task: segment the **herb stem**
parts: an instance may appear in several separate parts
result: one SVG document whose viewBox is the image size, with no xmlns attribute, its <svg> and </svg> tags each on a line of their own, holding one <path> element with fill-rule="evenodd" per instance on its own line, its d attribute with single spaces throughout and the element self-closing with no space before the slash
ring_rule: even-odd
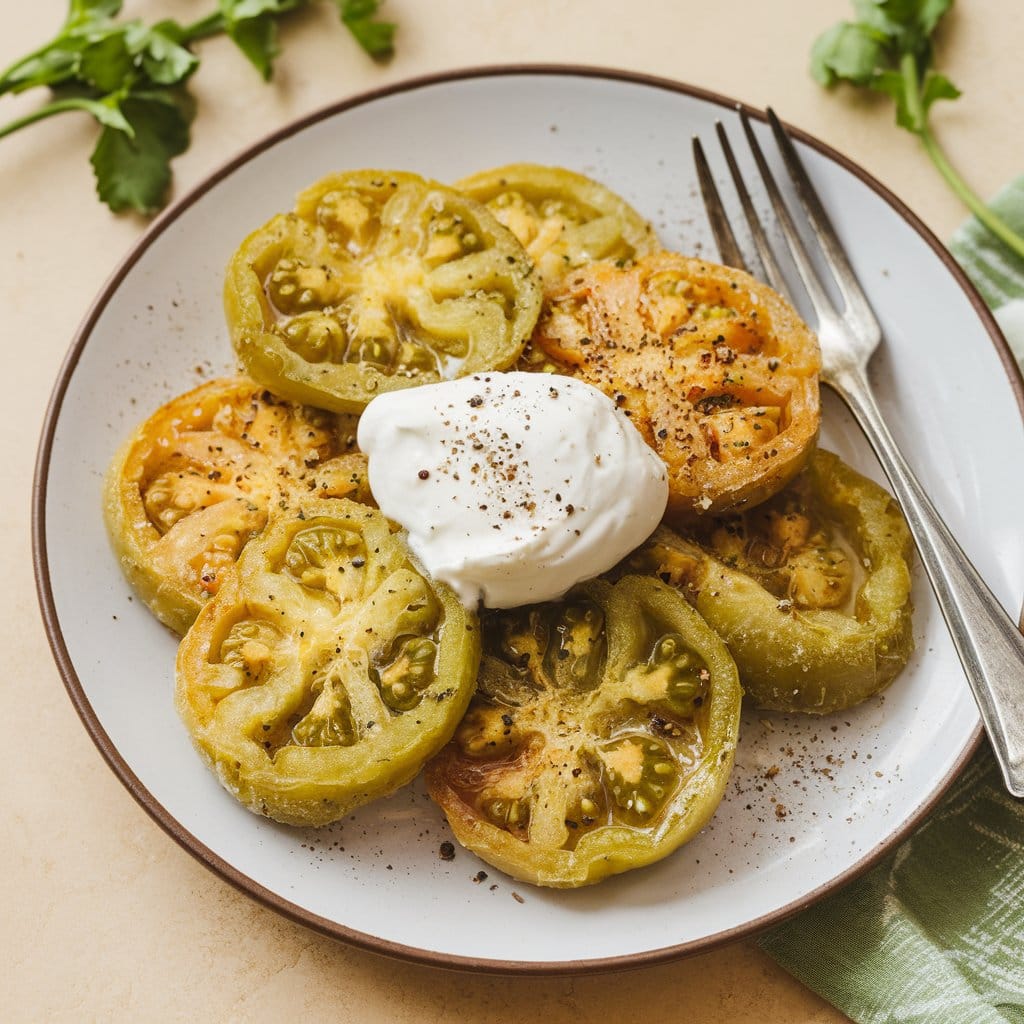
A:
<svg viewBox="0 0 1024 1024">
<path fill-rule="evenodd" d="M 0 128 L 0 139 L 32 124 L 58 114 L 73 110 L 83 110 L 80 100 L 72 99 L 53 101 L 22 117 L 12 121 Z"/>
<path fill-rule="evenodd" d="M 951 164 L 932 133 L 921 99 L 917 61 L 911 53 L 904 53 L 900 60 L 900 71 L 904 82 L 907 107 L 914 126 L 911 130 L 918 136 L 931 161 L 953 191 L 980 222 L 1014 252 L 1024 259 L 1024 239 L 999 218 L 970 187 Z"/>
<path fill-rule="evenodd" d="M 19 84 L 22 88 L 31 87 L 34 83 L 30 80 L 22 81 L 16 77 L 21 69 L 45 54 L 52 46 L 52 42 L 48 42 L 13 63 L 0 73 L 0 95 L 18 91 Z"/>
<path fill-rule="evenodd" d="M 187 43 L 196 41 L 222 33 L 225 29 L 225 24 L 223 16 L 218 10 L 184 28 L 182 34 L 182 42 Z"/>
<path fill-rule="evenodd" d="M 918 134 L 926 151 L 935 166 L 954 192 L 984 226 L 1020 257 L 1024 260 L 1024 238 L 1017 234 L 980 199 L 961 177 L 949 161 L 926 125 Z"/>
<path fill-rule="evenodd" d="M 924 111 L 919 88 L 919 72 L 917 62 L 912 53 L 904 53 L 900 59 L 900 71 L 904 84 L 907 109 L 910 115 L 913 127 L 909 130 L 919 133 L 924 130 L 926 122 L 926 116 Z"/>
</svg>

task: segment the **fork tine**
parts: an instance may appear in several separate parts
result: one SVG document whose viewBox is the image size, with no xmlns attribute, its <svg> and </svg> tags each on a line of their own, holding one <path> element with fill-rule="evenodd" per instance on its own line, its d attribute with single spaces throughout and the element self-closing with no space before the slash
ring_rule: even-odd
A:
<svg viewBox="0 0 1024 1024">
<path fill-rule="evenodd" d="M 826 253 L 831 270 L 846 304 L 847 310 L 852 316 L 862 318 L 877 329 L 877 322 L 869 302 L 860 285 L 844 251 L 829 217 L 808 175 L 801 159 L 792 141 L 773 110 L 769 107 L 766 112 L 770 126 L 784 162 L 792 180 L 798 197 Z"/>
<path fill-rule="evenodd" d="M 744 270 L 748 269 L 736 240 L 708 164 L 700 139 L 695 135 L 692 140 L 693 156 L 701 192 L 711 228 L 717 244 L 721 263 Z"/>
<path fill-rule="evenodd" d="M 724 126 L 720 121 L 716 121 L 716 133 L 725 158 L 746 219 L 769 284 L 792 302 L 792 297 L 769 243 L 736 160 Z"/>
<path fill-rule="evenodd" d="M 746 137 L 784 236 L 794 260 L 796 268 L 813 306 L 820 323 L 837 320 L 838 314 L 823 288 L 771 171 L 745 111 L 738 106 L 738 113 Z"/>
</svg>

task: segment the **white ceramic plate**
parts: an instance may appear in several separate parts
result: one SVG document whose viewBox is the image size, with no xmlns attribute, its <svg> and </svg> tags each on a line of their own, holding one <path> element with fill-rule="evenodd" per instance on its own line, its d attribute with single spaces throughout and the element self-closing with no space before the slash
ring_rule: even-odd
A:
<svg viewBox="0 0 1024 1024">
<path fill-rule="evenodd" d="M 909 831 L 962 767 L 978 739 L 978 716 L 928 586 L 919 578 L 915 588 L 917 653 L 886 695 L 848 713 L 820 720 L 751 713 L 744 717 L 734 780 L 713 822 L 693 843 L 661 863 L 581 891 L 552 892 L 513 882 L 460 849 L 451 863 L 439 858 L 439 845 L 450 837 L 444 818 L 417 784 L 322 831 L 296 831 L 253 816 L 226 794 L 196 756 L 171 704 L 176 641 L 132 598 L 109 549 L 100 514 L 101 477 L 113 453 L 134 424 L 171 397 L 232 364 L 220 299 L 223 267 L 241 238 L 275 212 L 289 207 L 297 190 L 331 170 L 359 167 L 406 168 L 447 182 L 479 169 L 520 160 L 564 165 L 599 178 L 652 219 L 668 247 L 711 253 L 689 155 L 690 137 L 734 116 L 727 101 L 668 83 L 579 69 L 499 69 L 416 82 L 341 105 L 279 133 L 234 161 L 162 217 L 113 276 L 79 332 L 57 384 L 42 442 L 36 493 L 36 552 L 41 601 L 56 656 L 72 698 L 105 757 L 139 802 L 184 846 L 222 875 L 285 914 L 346 940 L 394 955 L 480 970 L 561 971 L 640 965 L 703 949 L 783 918 L 863 870 Z M 1019 384 L 991 319 L 943 249 L 900 204 L 846 160 L 805 138 L 800 148 L 885 327 L 889 343 L 873 365 L 880 403 L 932 496 L 1010 613 L 1017 615 L 1024 564 L 1024 533 L 1019 527 L 1024 478 L 1006 467 L 1024 465 Z M 826 395 L 823 442 L 876 478 L 879 468 L 847 414 Z"/>
</svg>

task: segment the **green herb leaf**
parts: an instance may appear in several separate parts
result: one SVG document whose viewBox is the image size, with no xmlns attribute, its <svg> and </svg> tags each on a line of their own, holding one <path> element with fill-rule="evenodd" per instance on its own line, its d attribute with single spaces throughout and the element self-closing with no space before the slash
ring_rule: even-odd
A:
<svg viewBox="0 0 1024 1024">
<path fill-rule="evenodd" d="M 280 51 L 277 39 L 276 19 L 304 5 L 306 0 L 219 0 L 219 9 L 224 21 L 224 30 L 266 81 L 272 77 L 273 63 Z"/>
<path fill-rule="evenodd" d="M 55 37 L 5 70 L 0 76 L 0 94 L 19 92 L 37 85 L 51 85 L 70 80 L 77 75 L 83 51 L 101 42 L 109 31 L 119 31 L 109 19 L 120 10 L 122 0 L 70 0 L 68 16 Z"/>
<path fill-rule="evenodd" d="M 188 95 L 180 91 L 165 90 L 160 92 L 146 92 L 127 98 L 120 107 L 134 135 L 112 126 L 105 126 L 91 158 L 99 197 L 115 212 L 131 209 L 149 214 L 163 205 L 171 176 L 169 160 L 189 147 L 190 126 L 194 113 L 194 104 Z"/>
<path fill-rule="evenodd" d="M 259 72 L 265 81 L 272 77 L 274 59 L 278 56 L 280 49 L 277 39 L 276 24 L 270 17 L 247 19 L 237 23 L 228 30 L 230 36 L 241 51 Z"/>
<path fill-rule="evenodd" d="M 152 82 L 163 85 L 170 85 L 182 82 L 194 72 L 199 63 L 198 58 L 182 44 L 183 30 L 179 24 L 170 20 L 164 20 L 149 28 L 137 23 L 130 27 L 127 36 L 127 46 L 131 54 L 138 59 L 145 74 Z"/>
<path fill-rule="evenodd" d="M 134 135 L 134 129 L 120 109 L 119 99 L 114 96 L 109 96 L 102 99 L 95 99 L 82 96 L 68 95 L 62 90 L 57 93 L 57 102 L 65 109 L 77 109 L 91 114 L 101 125 L 126 134 L 130 137 Z"/>
<path fill-rule="evenodd" d="M 930 36 L 937 26 L 941 18 L 953 7 L 953 0 L 923 0 L 919 5 L 918 16 L 918 25 L 924 34 Z"/>
<path fill-rule="evenodd" d="M 394 36 L 396 29 L 396 24 L 376 20 L 380 5 L 380 0 L 335 0 L 342 20 L 353 36 L 366 53 L 378 61 L 389 58 L 394 53 Z"/>
<path fill-rule="evenodd" d="M 190 45 L 217 34 L 227 34 L 266 80 L 270 77 L 278 51 L 277 24 L 287 14 L 310 5 L 315 0 L 216 0 L 216 8 L 186 27 L 169 18 L 148 26 L 140 20 L 115 21 L 123 6 L 122 0 L 68 0 L 68 13 L 62 26 L 53 38 L 0 73 L 0 96 L 39 86 L 53 89 L 53 100 L 0 127 L 0 139 L 42 120 L 70 111 L 87 111 L 103 128 L 91 159 L 100 196 L 114 211 L 132 209 L 147 213 L 161 206 L 170 180 L 170 160 L 188 146 L 194 105 L 182 87 L 200 64 Z M 391 54 L 395 26 L 376 19 L 380 0 L 333 0 L 346 26 L 367 52 L 378 59 Z"/>
<path fill-rule="evenodd" d="M 935 101 L 960 97 L 960 90 L 946 77 L 932 68 L 933 56 L 931 37 L 945 14 L 951 9 L 954 0 L 852 0 L 858 22 L 837 24 L 817 38 L 811 52 L 811 72 L 814 78 L 827 87 L 842 81 L 889 95 L 895 103 L 897 125 L 917 135 L 933 164 L 950 187 L 982 224 L 1014 253 L 1024 259 L 1024 238 L 981 200 L 950 163 L 931 130 L 928 118 Z"/>
<path fill-rule="evenodd" d="M 70 40 L 52 44 L 37 51 L 6 69 L 0 77 L 0 95 L 7 93 L 17 93 L 34 86 L 56 84 L 69 79 L 76 71 L 82 50 L 86 44 L 81 40 Z"/>
<path fill-rule="evenodd" d="M 961 95 L 961 91 L 945 76 L 939 73 L 930 71 L 925 78 L 921 94 L 922 107 L 926 113 L 935 101 L 942 99 L 956 99 Z"/>
<path fill-rule="evenodd" d="M 224 18 L 234 21 L 242 21 L 267 15 L 282 15 L 305 5 L 306 0 L 218 0 L 218 7 Z"/>
<path fill-rule="evenodd" d="M 78 55 L 76 75 L 83 83 L 92 87 L 103 93 L 113 92 L 120 88 L 133 67 L 133 59 L 126 44 L 124 31 L 116 31 L 103 36 L 96 41 L 84 46 Z"/>
<path fill-rule="evenodd" d="M 867 26 L 843 22 L 834 26 L 821 36 L 814 44 L 811 55 L 811 69 L 813 77 L 822 84 L 828 86 L 839 80 L 861 85 L 869 85 L 879 62 L 881 47 L 877 32 Z"/>
<path fill-rule="evenodd" d="M 878 0 L 853 0 L 853 7 L 859 23 L 866 27 L 870 28 L 886 37 L 891 38 L 895 35 L 898 29 L 879 5 Z"/>
<path fill-rule="evenodd" d="M 897 24 L 904 26 L 916 25 L 918 12 L 921 5 L 921 0 L 876 0 L 877 5 L 882 9 L 886 17 Z"/>
<path fill-rule="evenodd" d="M 69 0 L 69 11 L 64 25 L 65 29 L 81 27 L 90 23 L 105 21 L 113 18 L 120 12 L 123 5 L 123 0 Z"/>
</svg>

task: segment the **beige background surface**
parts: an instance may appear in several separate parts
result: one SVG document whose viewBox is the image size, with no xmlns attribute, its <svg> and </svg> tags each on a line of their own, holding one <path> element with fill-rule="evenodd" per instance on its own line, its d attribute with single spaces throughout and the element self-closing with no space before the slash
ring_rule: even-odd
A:
<svg viewBox="0 0 1024 1024">
<path fill-rule="evenodd" d="M 249 901 L 181 851 L 137 806 L 104 764 L 76 717 L 54 667 L 37 611 L 30 553 L 30 492 L 36 441 L 53 381 L 76 326 L 103 281 L 146 225 L 140 218 L 114 217 L 95 200 L 88 159 L 95 130 L 85 117 L 71 114 L 0 142 L 0 329 L 7 370 L 0 458 L 8 482 L 0 509 L 0 645 L 6 655 L 0 698 L 6 731 L 4 786 L 0 786 L 0 960 L 5 984 L 0 1014 L 5 1020 L 302 1020 L 315 1013 L 346 1022 L 543 1021 L 553 1024 L 622 1020 L 825 1024 L 846 1019 L 786 975 L 749 941 L 673 965 L 616 975 L 561 979 L 509 979 L 458 975 L 384 960 L 312 934 Z M 811 39 L 849 10 L 847 0 L 631 0 L 535 0 L 534 4 L 491 0 L 388 0 L 386 12 L 401 25 L 396 59 L 382 68 L 367 61 L 338 26 L 328 3 L 292 21 L 283 34 L 284 51 L 273 87 L 264 87 L 242 58 L 222 39 L 205 43 L 194 90 L 201 102 L 192 149 L 175 163 L 177 195 L 266 132 L 303 113 L 357 92 L 423 73 L 490 63 L 554 61 L 623 67 L 676 78 L 759 105 L 771 102 L 785 118 L 840 149 L 881 179 L 944 238 L 964 215 L 910 137 L 894 129 L 888 104 L 823 93 L 806 74 Z M 1018 59 L 1024 48 L 1020 0 L 962 0 L 939 39 L 938 61 L 966 95 L 936 112 L 936 126 L 950 154 L 984 196 L 1024 169 L 1024 112 Z M 48 37 L 63 18 L 64 0 L 38 0 L 29 4 L 5 3 L 0 67 Z M 128 14 L 193 20 L 213 7 L 213 0 L 127 0 Z M 0 98 L 0 123 L 33 108 L 39 97 Z"/>
</svg>

